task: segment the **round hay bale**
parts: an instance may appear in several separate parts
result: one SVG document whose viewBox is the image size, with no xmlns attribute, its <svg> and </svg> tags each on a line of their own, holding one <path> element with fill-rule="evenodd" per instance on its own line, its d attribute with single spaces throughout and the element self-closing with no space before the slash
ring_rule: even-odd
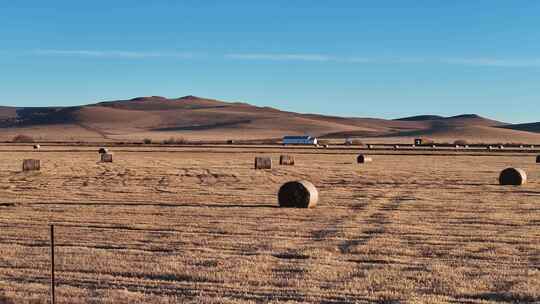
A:
<svg viewBox="0 0 540 304">
<path fill-rule="evenodd" d="M 503 145 L 499 145 L 499 149 L 502 149 L 500 150 L 504 149 L 504 146 Z"/>
<path fill-rule="evenodd" d="M 437 146 L 436 145 L 432 145 L 432 147 L 434 150 Z"/>
<path fill-rule="evenodd" d="M 318 191 L 312 183 L 308 181 L 291 181 L 283 184 L 279 190 L 278 197 L 279 207 L 299 208 L 313 208 L 317 205 L 318 199 Z"/>
<path fill-rule="evenodd" d="M 256 157 L 255 160 L 255 169 L 259 170 L 262 169 L 272 169 L 272 159 L 269 157 Z"/>
<path fill-rule="evenodd" d="M 373 145 L 369 144 L 368 144 L 367 148 L 371 150 L 372 148 L 373 150 Z"/>
<path fill-rule="evenodd" d="M 39 150 L 40 149 L 40 145 L 39 144 L 35 144 L 33 147 L 34 150 Z"/>
<path fill-rule="evenodd" d="M 326 144 L 322 147 L 327 148 L 329 148 L 329 146 L 330 145 Z"/>
<path fill-rule="evenodd" d="M 100 147 L 102 148 L 99 148 L 98 153 L 100 154 L 104 154 L 108 153 L 108 149 L 104 147 Z"/>
<path fill-rule="evenodd" d="M 295 164 L 295 159 L 293 155 L 281 155 L 280 158 L 280 165 L 285 165 L 294 166 Z"/>
<path fill-rule="evenodd" d="M 110 153 L 101 153 L 100 156 L 100 161 L 103 163 L 112 163 L 113 161 L 113 155 Z"/>
<path fill-rule="evenodd" d="M 512 185 L 517 186 L 526 184 L 527 181 L 527 177 L 526 173 L 523 169 L 515 168 L 508 168 L 504 170 L 500 173 L 499 179 L 500 185 Z"/>
<path fill-rule="evenodd" d="M 38 159 L 25 159 L 23 160 L 22 169 L 24 171 L 40 171 L 41 165 L 40 160 Z"/>
<path fill-rule="evenodd" d="M 362 154 L 361 154 L 359 155 L 358 155 L 357 159 L 357 163 L 362 163 L 371 162 L 372 160 L 372 158 L 370 157 L 368 157 Z"/>
<path fill-rule="evenodd" d="M 400 148 L 400 146 L 398 145 L 394 145 L 394 149 L 396 149 L 396 150 Z"/>
</svg>

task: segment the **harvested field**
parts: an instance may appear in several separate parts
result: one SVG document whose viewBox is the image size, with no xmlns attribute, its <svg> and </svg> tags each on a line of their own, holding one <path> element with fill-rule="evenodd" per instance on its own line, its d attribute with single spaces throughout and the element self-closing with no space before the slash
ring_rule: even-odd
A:
<svg viewBox="0 0 540 304">
<path fill-rule="evenodd" d="M 22 159 L 33 157 L 32 148 L 13 153 L 18 147 L 2 147 L 0 154 L 0 295 L 19 303 L 47 303 L 49 270 L 48 224 L 56 224 L 57 298 L 59 303 L 453 303 L 540 303 L 540 172 L 534 156 L 525 154 L 477 155 L 454 153 L 450 155 L 380 155 L 368 166 L 357 166 L 354 156 L 359 153 L 325 153 L 314 149 L 307 153 L 295 153 L 297 166 L 276 166 L 270 170 L 253 170 L 253 159 L 262 153 L 277 161 L 285 149 L 272 148 L 245 153 L 237 149 L 217 154 L 210 148 L 196 152 L 186 148 L 176 152 L 142 151 L 136 148 L 116 149 L 114 163 L 102 164 L 97 161 L 95 147 L 73 152 L 51 151 L 42 146 L 39 156 L 42 162 L 41 172 L 20 172 Z M 292 180 L 309 180 L 318 188 L 320 199 L 315 209 L 278 209 L 277 192 L 282 184 Z M 499 173 L 506 167 L 521 167 L 528 173 L 528 183 L 520 187 L 499 186 Z"/>
</svg>

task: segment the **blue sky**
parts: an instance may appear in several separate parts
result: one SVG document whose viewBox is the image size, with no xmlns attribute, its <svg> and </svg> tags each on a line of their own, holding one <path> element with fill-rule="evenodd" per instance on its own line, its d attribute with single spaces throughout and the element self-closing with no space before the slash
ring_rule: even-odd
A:
<svg viewBox="0 0 540 304">
<path fill-rule="evenodd" d="M 350 116 L 394 118 L 419 114 L 454 115 L 464 113 L 475 113 L 510 122 L 540 121 L 540 1 L 465 0 L 447 1 L 309 1 L 305 0 L 231 1 L 0 1 L 0 104 L 22 106 L 69 105 L 150 95 L 177 97 L 189 94 L 231 101 L 242 101 L 289 110 Z"/>
</svg>

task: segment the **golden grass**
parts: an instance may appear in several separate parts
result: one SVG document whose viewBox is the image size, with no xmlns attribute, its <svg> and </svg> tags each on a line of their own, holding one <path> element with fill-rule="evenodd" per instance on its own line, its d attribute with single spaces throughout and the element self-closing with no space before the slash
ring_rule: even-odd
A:
<svg viewBox="0 0 540 304">
<path fill-rule="evenodd" d="M 241 153 L 238 149 L 227 153 L 191 152 L 187 148 L 175 153 L 115 151 L 115 163 L 101 164 L 95 147 L 90 152 L 0 152 L 0 290 L 16 303 L 48 303 L 48 223 L 56 223 L 58 303 L 327 303 L 471 303 L 540 302 L 540 175 L 533 156 L 426 156 L 380 155 L 370 166 L 357 166 L 355 154 L 296 154 L 296 167 L 279 166 L 267 171 L 253 170 L 253 158 L 261 152 Z M 321 198 L 317 209 L 277 209 L 276 192 L 285 181 L 303 179 L 311 181 L 317 186 Z M 511 165 L 527 170 L 531 182 L 521 187 L 502 187 L 498 185 L 498 173 Z M 42 172 L 20 172 L 20 164 L 23 158 L 41 158 Z M 265 153 L 277 160 L 282 151 L 268 149 Z"/>
</svg>

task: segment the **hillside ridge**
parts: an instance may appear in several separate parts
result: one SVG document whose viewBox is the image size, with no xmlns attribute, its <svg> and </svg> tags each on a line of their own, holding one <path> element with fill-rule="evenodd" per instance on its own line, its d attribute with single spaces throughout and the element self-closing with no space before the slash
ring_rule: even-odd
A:
<svg viewBox="0 0 540 304">
<path fill-rule="evenodd" d="M 285 135 L 308 135 L 332 137 L 399 138 L 406 140 L 411 137 L 420 136 L 448 139 L 490 140 L 540 141 L 539 127 L 535 124 L 512 125 L 483 117 L 477 114 L 464 114 L 448 117 L 436 115 L 419 115 L 391 120 L 376 118 L 343 117 L 317 114 L 308 114 L 285 111 L 270 107 L 262 107 L 243 102 L 229 102 L 190 95 L 174 98 L 168 98 L 161 96 L 142 96 L 122 100 L 102 101 L 85 105 L 62 107 L 0 107 L 0 137 L 7 139 L 15 134 L 26 133 L 39 137 L 56 139 L 69 138 L 104 138 L 114 140 L 140 140 L 146 137 L 160 138 L 173 137 L 182 137 L 201 140 L 230 138 L 235 139 L 279 138 Z"/>
</svg>

